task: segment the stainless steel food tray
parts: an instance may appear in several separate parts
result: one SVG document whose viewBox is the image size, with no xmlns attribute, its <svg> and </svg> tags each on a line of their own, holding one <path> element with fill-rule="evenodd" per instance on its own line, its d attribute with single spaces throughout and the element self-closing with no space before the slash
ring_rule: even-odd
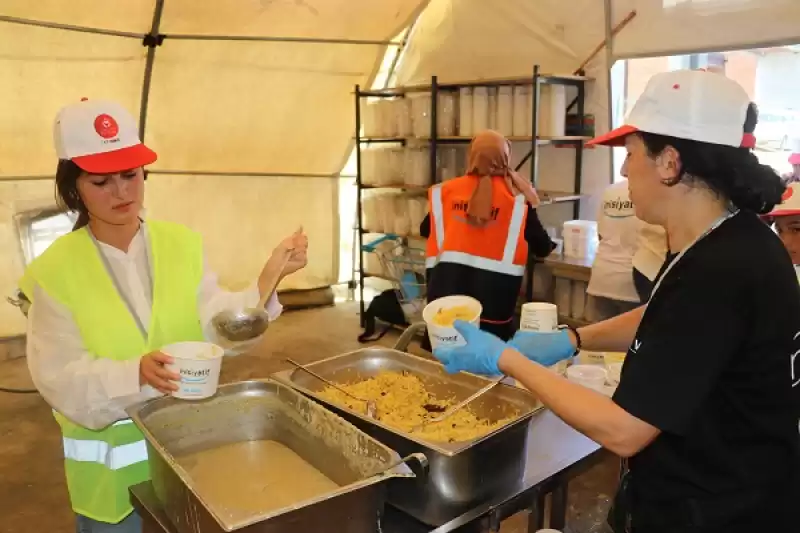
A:
<svg viewBox="0 0 800 533">
<path fill-rule="evenodd" d="M 402 455 L 415 452 L 424 452 L 430 463 L 430 472 L 426 479 L 410 480 L 406 483 L 389 482 L 389 502 L 420 520 L 435 526 L 443 524 L 476 504 L 488 499 L 501 488 L 511 486 L 519 482 L 525 468 L 525 449 L 530 419 L 544 407 L 529 391 L 502 384 L 474 402 L 471 407 L 477 415 L 491 419 L 503 418 L 515 410 L 521 415 L 510 423 L 481 438 L 458 443 L 436 443 L 394 429 L 342 405 L 334 404 L 320 397 L 324 384 L 301 370 L 292 369 L 274 374 L 275 379 L 291 386 L 335 410 L 365 432 L 379 440 Z M 351 383 L 373 376 L 382 370 L 407 371 L 419 377 L 434 395 L 464 399 L 488 383 L 487 379 L 468 374 L 447 374 L 439 363 L 389 348 L 366 348 L 306 365 L 332 382 Z"/>
<path fill-rule="evenodd" d="M 392 469 L 388 476 L 370 476 L 400 459 L 398 454 L 343 419 L 288 387 L 271 380 L 255 380 L 221 386 L 214 397 L 196 402 L 187 402 L 170 398 L 162 398 L 132 407 L 127 411 L 146 438 L 155 493 L 179 533 L 206 533 L 228 531 L 240 531 L 250 533 L 285 533 L 303 531 L 319 531 L 349 533 L 375 533 L 386 495 L 386 480 L 392 477 L 412 477 L 411 471 L 405 464 Z M 263 439 L 275 440 L 287 446 L 339 485 L 339 489 L 316 498 L 264 513 L 234 520 L 216 511 L 213 502 L 206 501 L 194 490 L 191 477 L 176 461 L 176 457 L 236 442 Z M 221 476 L 225 473 L 225 465 L 220 465 Z"/>
</svg>

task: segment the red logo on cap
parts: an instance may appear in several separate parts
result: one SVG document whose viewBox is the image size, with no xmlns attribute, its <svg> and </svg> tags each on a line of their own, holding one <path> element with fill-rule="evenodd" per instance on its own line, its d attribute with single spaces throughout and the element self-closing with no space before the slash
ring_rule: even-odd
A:
<svg viewBox="0 0 800 533">
<path fill-rule="evenodd" d="M 782 202 L 785 202 L 793 196 L 794 191 L 792 187 L 787 187 L 784 192 L 782 196 Z"/>
<path fill-rule="evenodd" d="M 102 114 L 97 116 L 94 122 L 95 129 L 98 134 L 105 139 L 109 139 L 117 136 L 119 131 L 118 125 L 114 118 L 107 114 Z"/>
</svg>

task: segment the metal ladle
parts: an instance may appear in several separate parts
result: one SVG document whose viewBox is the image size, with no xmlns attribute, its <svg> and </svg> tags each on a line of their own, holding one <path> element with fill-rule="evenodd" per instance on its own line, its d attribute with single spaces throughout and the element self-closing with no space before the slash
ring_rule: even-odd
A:
<svg viewBox="0 0 800 533">
<path fill-rule="evenodd" d="M 236 311 L 226 310 L 217 313 L 212 319 L 212 324 L 218 335 L 231 342 L 242 342 L 254 339 L 262 335 L 267 329 L 269 325 L 269 316 L 265 308 L 267 302 L 275 291 L 280 280 L 280 276 L 291 257 L 293 249 L 287 249 L 279 267 L 275 272 L 267 285 L 264 293 L 255 308 L 247 308 Z"/>
<path fill-rule="evenodd" d="M 409 432 L 412 433 L 429 424 L 440 422 L 448 418 L 479 397 L 483 395 L 499 385 L 506 376 L 505 376 L 485 386 L 467 398 L 463 400 L 439 416 L 431 418 L 418 425 L 413 427 Z"/>
<path fill-rule="evenodd" d="M 341 392 L 349 397 L 366 404 L 366 416 L 373 419 L 377 419 L 377 403 L 373 400 L 368 400 L 355 396 L 338 385 L 335 384 L 303 365 L 287 357 L 286 361 L 297 368 L 304 371 L 319 380 L 331 387 Z"/>
</svg>

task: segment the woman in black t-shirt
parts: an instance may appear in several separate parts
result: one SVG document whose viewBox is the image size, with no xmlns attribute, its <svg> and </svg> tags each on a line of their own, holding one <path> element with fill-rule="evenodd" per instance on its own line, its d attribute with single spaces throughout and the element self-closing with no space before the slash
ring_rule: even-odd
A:
<svg viewBox="0 0 800 533">
<path fill-rule="evenodd" d="M 623 169 L 639 219 L 665 227 L 675 257 L 661 271 L 648 304 L 621 316 L 576 330 L 567 328 L 554 333 L 520 332 L 507 344 L 462 322 L 455 324 L 468 341 L 465 347 L 437 349 L 435 353 L 448 370 L 510 375 L 538 395 L 544 404 L 567 423 L 629 461 L 624 493 L 617 501 L 615 530 L 638 533 L 796 531 L 796 477 L 800 468 L 800 434 L 798 430 L 800 380 L 800 290 L 789 258 L 777 236 L 758 218 L 780 202 L 784 186 L 779 176 L 751 153 L 756 114 L 743 88 L 720 74 L 698 71 L 674 71 L 654 76 L 632 110 L 625 126 L 594 140 L 593 144 L 626 146 L 627 156 Z M 582 347 L 594 351 L 628 351 L 619 386 L 612 398 L 570 382 L 544 368 L 577 353 Z"/>
</svg>

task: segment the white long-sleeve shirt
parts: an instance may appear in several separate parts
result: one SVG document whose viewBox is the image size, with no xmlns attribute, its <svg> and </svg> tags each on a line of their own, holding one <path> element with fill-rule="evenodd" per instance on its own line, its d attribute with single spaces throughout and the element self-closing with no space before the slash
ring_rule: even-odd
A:
<svg viewBox="0 0 800 533">
<path fill-rule="evenodd" d="M 27 361 L 33 381 L 45 400 L 56 410 L 77 424 L 92 429 L 103 428 L 119 420 L 129 418 L 124 409 L 134 404 L 162 394 L 148 385 L 139 386 L 139 358 L 123 361 L 99 358 L 89 352 L 84 345 L 80 332 L 69 310 L 36 285 L 27 321 Z M 151 268 L 148 262 L 146 228 L 143 223 L 141 228 L 132 241 L 127 253 L 104 243 L 98 243 L 122 291 L 142 324 L 149 326 L 152 308 L 151 281 Z M 244 291 L 228 292 L 219 287 L 217 278 L 204 261 L 203 274 L 198 291 L 198 310 L 205 337 L 210 341 L 228 348 L 223 339 L 218 338 L 210 323 L 213 316 L 222 310 L 256 306 L 260 296 L 255 284 Z M 274 294 L 266 306 L 271 321 L 282 313 L 282 306 Z"/>
</svg>

